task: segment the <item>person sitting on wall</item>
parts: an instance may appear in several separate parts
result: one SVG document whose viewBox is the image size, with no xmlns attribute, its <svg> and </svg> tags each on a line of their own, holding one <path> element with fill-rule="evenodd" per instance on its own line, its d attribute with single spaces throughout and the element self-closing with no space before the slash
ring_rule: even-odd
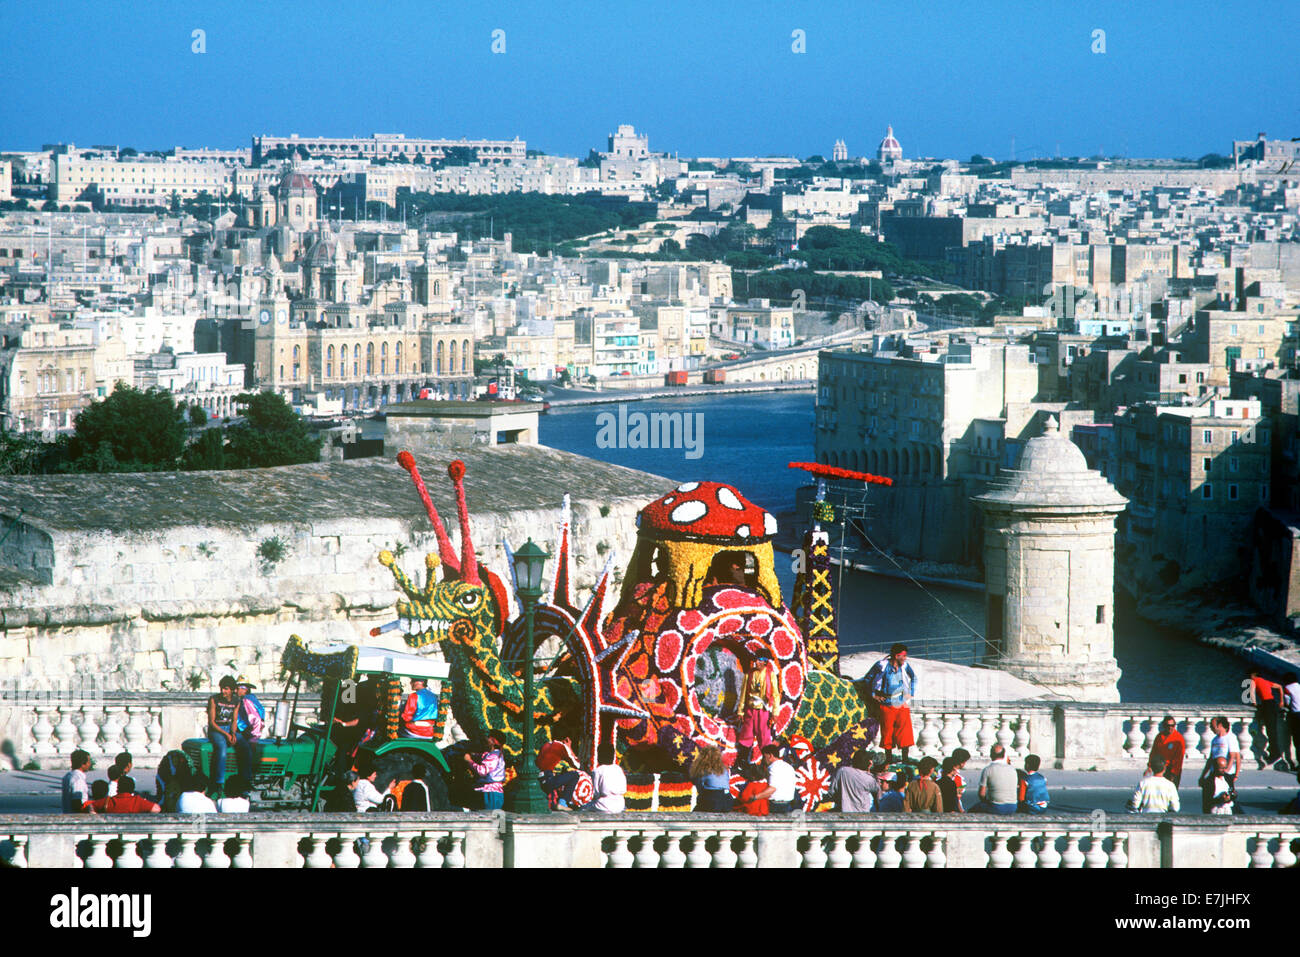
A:
<svg viewBox="0 0 1300 957">
<path fill-rule="evenodd" d="M 237 753 L 237 757 L 242 757 L 246 748 L 250 761 L 247 767 L 240 765 L 239 773 L 246 780 L 251 780 L 255 770 L 252 765 L 253 745 L 266 734 L 266 710 L 254 692 L 255 686 L 246 675 L 241 674 L 236 680 L 236 692 L 239 702 L 239 706 L 236 716 L 236 735 L 245 747 Z"/>
<path fill-rule="evenodd" d="M 236 733 L 235 721 L 240 702 L 236 694 L 236 679 L 230 676 L 220 678 L 219 694 L 210 696 L 207 703 L 207 736 L 213 747 L 211 774 L 211 784 L 219 790 L 224 788 L 227 761 L 226 757 L 228 748 L 232 747 L 236 749 L 239 768 L 252 768 L 251 742 L 240 738 Z"/>
<path fill-rule="evenodd" d="M 405 701 L 401 711 L 401 725 L 399 737 L 433 739 L 438 712 L 438 696 L 428 689 L 426 679 L 415 677 L 410 679 L 411 691 Z"/>
</svg>

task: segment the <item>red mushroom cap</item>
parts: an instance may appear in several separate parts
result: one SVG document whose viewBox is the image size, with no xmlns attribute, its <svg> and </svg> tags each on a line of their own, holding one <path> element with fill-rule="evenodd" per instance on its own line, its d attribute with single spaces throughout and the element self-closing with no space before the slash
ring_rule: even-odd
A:
<svg viewBox="0 0 1300 957">
<path fill-rule="evenodd" d="M 638 515 L 639 536 L 658 540 L 676 540 L 706 542 L 712 544 L 755 544 L 770 540 L 778 530 L 774 515 L 747 499 L 733 486 L 716 482 L 687 482 L 644 507 Z"/>
</svg>

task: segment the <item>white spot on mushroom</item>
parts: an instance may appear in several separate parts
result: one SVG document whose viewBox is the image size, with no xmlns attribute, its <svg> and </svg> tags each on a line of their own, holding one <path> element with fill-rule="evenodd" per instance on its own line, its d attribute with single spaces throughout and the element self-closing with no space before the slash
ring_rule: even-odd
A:
<svg viewBox="0 0 1300 957">
<path fill-rule="evenodd" d="M 765 512 L 764 515 L 764 524 L 765 534 L 770 535 L 775 535 L 777 532 L 777 523 L 775 518 L 771 513 Z"/>
<path fill-rule="evenodd" d="M 674 491 L 685 493 L 693 491 L 699 487 L 700 482 L 687 482 L 677 487 Z"/>
<path fill-rule="evenodd" d="M 746 538 L 750 537 L 750 526 L 746 524 L 744 525 L 740 525 L 736 530 L 736 535 L 742 538 Z"/>
<path fill-rule="evenodd" d="M 664 505 L 671 505 L 675 500 L 676 496 L 669 496 L 664 499 Z"/>
<path fill-rule="evenodd" d="M 717 499 L 726 508 L 739 511 L 743 511 L 745 507 L 740 501 L 736 495 L 730 488 L 724 486 L 717 489 Z"/>
<path fill-rule="evenodd" d="M 680 504 L 670 513 L 670 519 L 677 524 L 690 524 L 705 516 L 708 510 L 706 504 L 700 501 L 688 501 Z"/>
</svg>

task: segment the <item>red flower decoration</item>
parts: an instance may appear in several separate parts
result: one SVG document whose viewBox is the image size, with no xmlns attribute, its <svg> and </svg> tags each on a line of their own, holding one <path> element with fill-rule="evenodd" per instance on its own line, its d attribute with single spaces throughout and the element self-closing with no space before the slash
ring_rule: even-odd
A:
<svg viewBox="0 0 1300 957">
<path fill-rule="evenodd" d="M 458 482 L 462 480 L 466 471 L 466 467 L 462 460 L 453 460 L 448 466 L 447 471 L 449 476 L 454 482 Z"/>
</svg>

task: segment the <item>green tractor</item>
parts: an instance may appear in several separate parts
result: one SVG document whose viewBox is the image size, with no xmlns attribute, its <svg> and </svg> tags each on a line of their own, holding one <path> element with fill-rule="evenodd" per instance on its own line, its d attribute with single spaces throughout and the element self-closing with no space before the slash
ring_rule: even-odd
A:
<svg viewBox="0 0 1300 957">
<path fill-rule="evenodd" d="M 363 679 L 377 702 L 378 721 L 372 736 L 358 747 L 356 764 L 369 764 L 379 770 L 380 777 L 409 773 L 414 764 L 423 763 L 430 771 L 426 778 L 433 810 L 451 810 L 448 794 L 449 768 L 437 744 L 450 705 L 449 667 L 443 662 L 408 653 L 378 647 L 337 644 L 309 650 L 297 635 L 292 635 L 280 661 L 287 676 L 284 691 L 267 718 L 267 736 L 253 744 L 250 802 L 261 808 L 317 809 L 336 804 L 332 799 L 341 784 L 336 773 L 337 748 L 329 732 L 342 706 L 355 702 Z M 419 678 L 440 683 L 438 732 L 430 739 L 399 736 L 403 678 Z M 320 723 L 303 725 L 293 722 L 305 677 L 321 680 Z M 191 767 L 206 772 L 212 765 L 213 744 L 205 737 L 186 740 L 181 747 Z M 228 771 L 236 760 L 233 749 L 227 755 Z"/>
</svg>

